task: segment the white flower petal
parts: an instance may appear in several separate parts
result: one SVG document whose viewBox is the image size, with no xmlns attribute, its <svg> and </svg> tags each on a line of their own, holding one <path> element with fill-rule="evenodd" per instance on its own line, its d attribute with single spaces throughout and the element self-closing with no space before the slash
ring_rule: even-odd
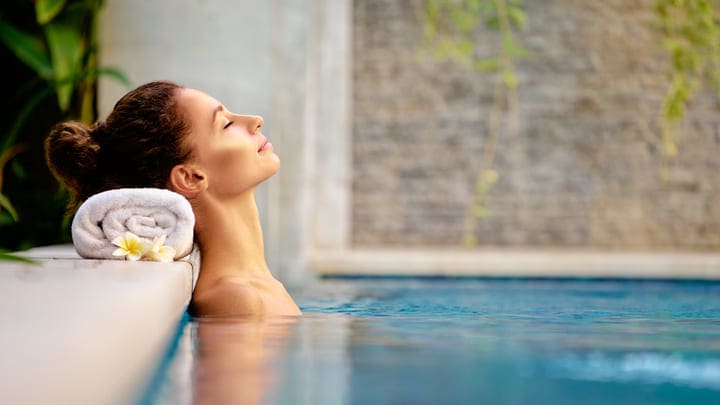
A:
<svg viewBox="0 0 720 405">
<path fill-rule="evenodd" d="M 115 256 L 126 256 L 128 251 L 122 248 L 119 248 L 114 251 L 113 251 L 112 255 Z"/>
<path fill-rule="evenodd" d="M 142 253 L 138 252 L 132 252 L 128 254 L 127 257 L 128 260 L 137 261 L 142 257 Z"/>
<path fill-rule="evenodd" d="M 126 231 L 126 240 L 130 243 L 135 243 L 139 241 L 139 237 L 133 233 L 129 231 Z"/>
<path fill-rule="evenodd" d="M 156 244 L 154 244 L 152 249 L 146 252 L 145 257 L 155 261 L 166 262 L 173 262 L 175 254 L 175 249 L 170 246 L 163 246 Z"/>
<path fill-rule="evenodd" d="M 121 248 L 123 248 L 126 246 L 126 242 L 124 237 L 121 235 L 117 235 L 111 242 L 112 244 Z"/>
</svg>

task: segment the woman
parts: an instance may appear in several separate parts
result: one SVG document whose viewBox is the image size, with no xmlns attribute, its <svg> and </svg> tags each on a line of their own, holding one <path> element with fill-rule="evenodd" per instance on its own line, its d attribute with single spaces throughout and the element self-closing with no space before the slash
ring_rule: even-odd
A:
<svg viewBox="0 0 720 405">
<path fill-rule="evenodd" d="M 139 187 L 165 188 L 183 195 L 191 203 L 195 217 L 195 241 L 200 249 L 202 266 L 190 307 L 191 314 L 199 316 L 242 315 L 299 315 L 300 311 L 282 284 L 272 276 L 266 263 L 261 229 L 254 191 L 258 184 L 277 173 L 280 163 L 271 144 L 261 132 L 262 117 L 230 113 L 220 102 L 203 92 L 163 80 L 145 84 L 129 92 L 119 100 L 106 120 L 89 127 L 77 122 L 67 122 L 56 125 L 51 131 L 46 141 L 47 161 L 52 171 L 68 188 L 71 194 L 71 210 L 92 195 L 109 189 Z"/>
</svg>

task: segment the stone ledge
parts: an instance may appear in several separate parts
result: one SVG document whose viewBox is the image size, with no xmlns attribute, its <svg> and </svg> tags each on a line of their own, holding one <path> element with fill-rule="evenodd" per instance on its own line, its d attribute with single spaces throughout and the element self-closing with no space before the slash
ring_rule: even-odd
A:
<svg viewBox="0 0 720 405">
<path fill-rule="evenodd" d="M 36 249 L 21 253 L 38 261 L 38 265 L 4 262 L 0 263 L 0 321 L 4 325 L 0 334 L 0 403 L 42 404 L 47 403 L 89 403 L 120 404 L 133 403 L 141 396 L 166 349 L 190 300 L 193 286 L 193 265 L 188 262 L 161 263 L 78 259 L 71 248 L 61 246 Z"/>
<path fill-rule="evenodd" d="M 344 251 L 319 251 L 310 255 L 309 266 L 316 274 L 327 276 L 460 276 L 487 277 L 605 278 L 650 279 L 687 279 L 720 280 L 720 253 L 668 252 L 617 252 L 558 250 L 433 250 L 407 249 L 403 250 L 377 249 L 355 249 Z"/>
</svg>

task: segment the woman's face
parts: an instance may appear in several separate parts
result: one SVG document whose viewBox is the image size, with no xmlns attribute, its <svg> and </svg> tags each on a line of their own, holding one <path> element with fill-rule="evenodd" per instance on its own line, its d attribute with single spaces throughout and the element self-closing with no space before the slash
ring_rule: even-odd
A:
<svg viewBox="0 0 720 405">
<path fill-rule="evenodd" d="M 261 116 L 239 115 L 231 113 L 217 100 L 203 92 L 189 87 L 179 90 L 178 100 L 180 108 L 189 115 L 191 131 L 187 139 L 193 152 L 192 164 L 197 166 L 207 175 L 208 191 L 218 196 L 234 196 L 250 190 L 277 172 L 280 165 L 279 157 L 274 153 L 272 145 L 261 132 L 263 121 Z"/>
</svg>

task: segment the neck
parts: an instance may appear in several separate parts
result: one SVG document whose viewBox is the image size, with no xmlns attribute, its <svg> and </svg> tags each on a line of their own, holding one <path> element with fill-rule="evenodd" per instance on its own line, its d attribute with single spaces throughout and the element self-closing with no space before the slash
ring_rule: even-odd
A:
<svg viewBox="0 0 720 405">
<path fill-rule="evenodd" d="M 197 242 L 200 249 L 202 264 L 202 269 L 199 282 L 205 279 L 210 282 L 224 276 L 245 276 L 249 277 L 260 276 L 271 276 L 264 254 L 263 236 L 253 190 L 231 200 L 222 200 L 211 197 L 204 197 L 192 202 L 196 218 L 196 229 Z"/>
</svg>

